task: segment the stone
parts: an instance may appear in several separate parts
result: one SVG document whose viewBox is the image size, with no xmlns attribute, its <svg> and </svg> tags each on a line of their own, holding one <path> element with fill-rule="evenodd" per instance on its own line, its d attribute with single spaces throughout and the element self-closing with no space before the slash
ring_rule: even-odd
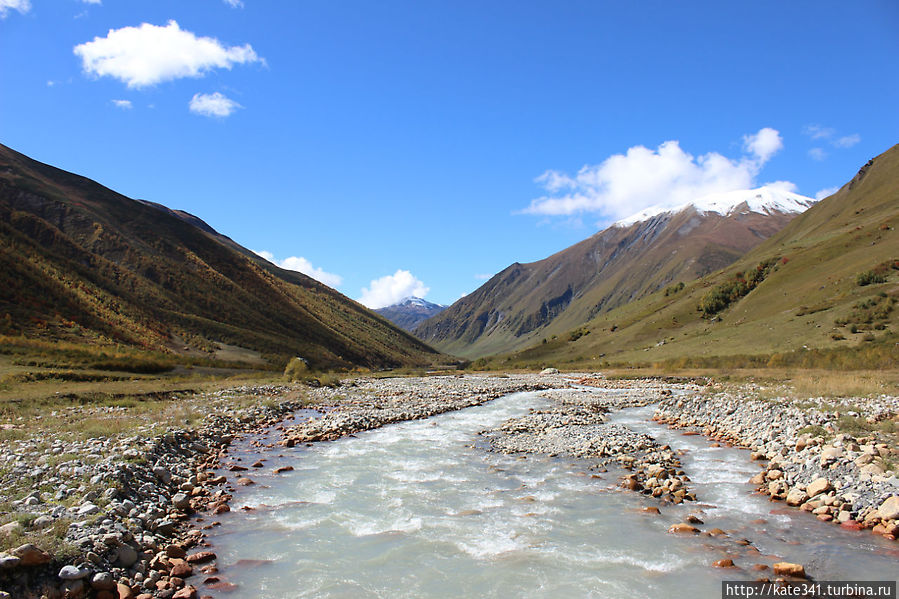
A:
<svg viewBox="0 0 899 599">
<path fill-rule="evenodd" d="M 765 480 L 765 472 L 761 472 L 750 478 L 749 483 L 755 485 L 760 485 L 764 484 Z"/>
<path fill-rule="evenodd" d="M 58 577 L 63 580 L 77 580 L 82 579 L 88 576 L 90 572 L 86 569 L 79 568 L 73 565 L 66 565 L 61 568 L 58 574 Z"/>
<path fill-rule="evenodd" d="M 808 497 L 808 494 L 797 487 L 792 488 L 786 496 L 786 503 L 791 506 L 799 506 L 807 501 Z"/>
<path fill-rule="evenodd" d="M 167 556 L 174 558 L 184 558 L 186 555 L 186 550 L 182 547 L 175 544 L 171 544 L 165 547 L 165 552 Z"/>
<path fill-rule="evenodd" d="M 121 583 L 117 583 L 116 587 L 116 591 L 119 599 L 134 599 L 135 595 L 133 589 L 129 586 L 125 584 Z"/>
<path fill-rule="evenodd" d="M 888 520 L 899 519 L 899 496 L 895 495 L 890 497 L 881 504 L 877 511 L 877 515 L 883 520 Z"/>
<path fill-rule="evenodd" d="M 806 491 L 809 497 L 812 498 L 822 493 L 828 492 L 833 488 L 829 480 L 823 477 L 819 477 L 808 485 Z"/>
<path fill-rule="evenodd" d="M 216 559 L 216 554 L 212 552 L 208 551 L 202 551 L 195 554 L 190 555 L 186 557 L 187 562 L 194 564 L 205 563 Z"/>
<path fill-rule="evenodd" d="M 134 548 L 127 544 L 123 544 L 117 548 L 117 562 L 123 567 L 128 568 L 135 564 L 138 560 L 138 553 Z"/>
<path fill-rule="evenodd" d="M 18 567 L 21 563 L 21 558 L 11 555 L 3 553 L 5 554 L 0 554 L 0 569 L 12 569 Z"/>
<path fill-rule="evenodd" d="M 157 534 L 164 536 L 171 536 L 175 529 L 175 523 L 168 520 L 164 520 L 158 524 L 155 530 Z"/>
<path fill-rule="evenodd" d="M 190 500 L 189 496 L 184 493 L 180 492 L 173 496 L 171 501 L 173 506 L 177 509 L 182 510 L 186 510 L 190 508 Z"/>
<path fill-rule="evenodd" d="M 22 530 L 22 525 L 18 521 L 14 521 L 0 526 L 0 535 L 4 535 L 3 536 L 19 532 Z"/>
<path fill-rule="evenodd" d="M 245 477 L 242 477 L 237 479 L 236 483 L 239 485 L 244 486 L 249 486 L 255 484 L 253 480 L 249 478 Z"/>
<path fill-rule="evenodd" d="M 93 589 L 100 591 L 106 590 L 109 591 L 116 588 L 116 582 L 113 576 L 110 572 L 98 572 L 91 580 L 91 585 Z"/>
<path fill-rule="evenodd" d="M 559 374 L 559 370 L 555 368 L 551 367 L 549 367 L 544 369 L 539 373 L 542 375 L 550 375 Z"/>
<path fill-rule="evenodd" d="M 192 575 L 193 571 L 190 565 L 182 562 L 173 565 L 169 576 L 181 578 L 183 579 Z"/>
<path fill-rule="evenodd" d="M 804 568 L 802 565 L 788 562 L 779 562 L 772 565 L 773 569 L 776 575 L 783 576 L 788 576 L 796 578 L 805 578 L 806 576 Z"/>
<path fill-rule="evenodd" d="M 295 469 L 291 466 L 282 466 L 275 469 L 274 472 L 276 474 L 292 471 Z"/>
<path fill-rule="evenodd" d="M 668 528 L 668 532 L 675 534 L 696 534 L 700 531 L 698 529 L 686 523 L 678 523 L 680 524 L 675 524 Z"/>
<path fill-rule="evenodd" d="M 189 585 L 176 592 L 172 597 L 174 599 L 195 599 L 197 595 L 196 587 Z"/>
<path fill-rule="evenodd" d="M 728 558 L 726 558 L 715 561 L 712 565 L 717 568 L 734 568 L 735 566 L 733 560 Z"/>
<path fill-rule="evenodd" d="M 13 554 L 21 560 L 20 565 L 25 566 L 43 565 L 50 562 L 51 558 L 50 554 L 38 548 L 32 544 L 24 544 L 14 550 Z"/>
<path fill-rule="evenodd" d="M 775 481 L 781 479 L 783 476 L 783 472 L 777 469 L 773 469 L 768 471 L 766 475 L 766 479 L 770 481 Z"/>
<path fill-rule="evenodd" d="M 90 502 L 86 502 L 79 507 L 76 513 L 80 517 L 97 514 L 100 510 L 100 508 L 94 504 Z"/>
</svg>

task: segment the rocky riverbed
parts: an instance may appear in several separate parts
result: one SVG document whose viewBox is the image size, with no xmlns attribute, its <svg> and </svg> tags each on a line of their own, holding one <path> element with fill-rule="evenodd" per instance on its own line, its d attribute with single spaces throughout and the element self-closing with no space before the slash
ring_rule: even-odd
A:
<svg viewBox="0 0 899 599">
<path fill-rule="evenodd" d="M 586 460 L 596 469 L 601 469 L 613 462 L 631 472 L 622 481 L 622 486 L 668 501 L 678 503 L 697 499 L 689 487 L 689 478 L 682 468 L 676 453 L 669 447 L 658 443 L 648 435 L 636 432 L 625 426 L 607 423 L 604 414 L 629 407 L 640 407 L 653 404 L 670 395 L 697 392 L 695 385 L 675 385 L 648 380 L 636 381 L 608 381 L 595 377 L 582 377 L 575 380 L 579 388 L 547 391 L 541 394 L 552 402 L 549 408 L 532 410 L 527 416 L 510 420 L 498 427 L 481 433 L 493 450 L 505 453 L 538 453 L 564 456 Z"/>
<path fill-rule="evenodd" d="M 229 463 L 228 445 L 236 437 L 278 427 L 281 446 L 330 440 L 400 421 L 418 419 L 483 403 L 514 392 L 541 390 L 549 404 L 482 434 L 493 450 L 511 453 L 544 453 L 586 460 L 599 470 L 612 464 L 627 469 L 622 486 L 675 504 L 696 499 L 676 452 L 646 435 L 606 421 L 610 411 L 658 403 L 656 419 L 672 426 L 691 428 L 720 441 L 749 447 L 765 466 L 755 481 L 770 496 L 847 527 L 870 528 L 888 538 L 896 538 L 899 513 L 895 437 L 888 434 L 899 413 L 899 398 L 852 399 L 853 411 L 836 411 L 823 400 L 811 400 L 800 405 L 788 400 L 759 401 L 753 389 L 714 390 L 690 383 L 652 380 L 612 381 L 596 376 L 549 374 L 537 375 L 479 375 L 348 380 L 336 388 L 308 389 L 302 402 L 285 400 L 296 388 L 268 385 L 236 388 L 193 398 L 209 410 L 205 419 L 196 426 L 173 429 L 162 435 L 112 434 L 75 442 L 41 435 L 0 444 L 0 541 L 8 550 L 0 554 L 0 597 L 99 597 L 184 599 L 198 596 L 192 579 L 216 584 L 215 554 L 206 546 L 204 530 L 215 525 L 214 516 L 228 510 L 234 484 L 252 484 L 253 465 Z M 283 425 L 285 417 L 301 408 L 312 408 L 315 417 Z M 850 434 L 840 428 L 864 422 L 865 434 Z M 81 417 L 91 410 L 107 411 L 111 408 L 75 408 L 71 417 Z M 235 408 L 234 397 L 250 398 L 249 405 Z"/>
<path fill-rule="evenodd" d="M 725 391 L 666 398 L 659 403 L 654 419 L 669 425 L 694 429 L 713 439 L 749 448 L 763 468 L 751 481 L 773 499 L 812 513 L 822 521 L 832 521 L 851 529 L 867 528 L 894 541 L 899 536 L 899 478 L 897 472 L 899 453 L 896 443 L 896 424 L 899 417 L 899 398 L 892 396 L 843 399 L 836 406 L 822 397 L 799 401 L 785 397 L 761 400 L 753 389 L 732 388 Z"/>
</svg>

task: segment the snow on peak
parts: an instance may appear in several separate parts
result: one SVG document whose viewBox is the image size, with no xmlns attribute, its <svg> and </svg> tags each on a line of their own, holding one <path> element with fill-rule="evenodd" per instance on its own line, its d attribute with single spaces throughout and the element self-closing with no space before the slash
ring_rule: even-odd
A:
<svg viewBox="0 0 899 599">
<path fill-rule="evenodd" d="M 435 304 L 423 299 L 416 296 L 408 296 L 400 301 L 395 305 L 408 306 L 412 305 L 424 307 L 435 306 L 439 306 L 439 304 Z"/>
<path fill-rule="evenodd" d="M 775 187 L 763 186 L 753 190 L 740 190 L 710 194 L 693 201 L 678 206 L 668 207 L 659 205 L 648 208 L 629 217 L 616 222 L 611 226 L 624 227 L 647 220 L 655 216 L 666 213 L 675 214 L 692 207 L 702 214 L 713 212 L 726 216 L 739 211 L 744 213 L 753 212 L 762 214 L 781 213 L 801 213 L 815 203 L 814 199 Z"/>
</svg>

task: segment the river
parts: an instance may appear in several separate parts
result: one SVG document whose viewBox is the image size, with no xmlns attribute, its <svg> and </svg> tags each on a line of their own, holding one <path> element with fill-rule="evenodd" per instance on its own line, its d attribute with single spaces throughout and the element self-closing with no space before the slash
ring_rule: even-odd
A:
<svg viewBox="0 0 899 599">
<path fill-rule="evenodd" d="M 476 434 L 547 402 L 536 393 L 516 393 L 473 408 L 389 426 L 334 441 L 289 449 L 262 450 L 246 441 L 234 443 L 231 454 L 246 464 L 263 457 L 266 468 L 248 472 L 256 484 L 236 489 L 231 512 L 215 517 L 223 523 L 208 533 L 220 567 L 219 585 L 199 585 L 200 595 L 281 598 L 310 597 L 622 597 L 721 597 L 721 580 L 752 580 L 772 573 L 752 569 L 784 559 L 804 564 L 808 572 L 820 579 L 894 579 L 898 553 L 891 543 L 867 533 L 848 532 L 755 494 L 746 480 L 759 470 L 743 450 L 713 446 L 703 437 L 689 436 L 648 421 L 653 407 L 622 410 L 612 418 L 686 452 L 681 459 L 701 501 L 674 507 L 616 487 L 617 472 L 594 474 L 585 463 L 559 457 L 502 455 L 485 451 Z M 703 520 L 702 529 L 721 528 L 727 536 L 680 536 L 666 531 L 690 513 Z M 739 568 L 712 568 L 713 561 L 730 556 Z M 294 471 L 274 475 L 274 467 L 292 465 Z M 660 506 L 661 515 L 642 511 L 645 506 Z"/>
</svg>

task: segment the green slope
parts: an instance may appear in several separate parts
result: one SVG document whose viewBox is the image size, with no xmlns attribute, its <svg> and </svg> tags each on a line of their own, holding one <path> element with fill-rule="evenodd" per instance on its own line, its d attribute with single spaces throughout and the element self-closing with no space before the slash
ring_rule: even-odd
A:
<svg viewBox="0 0 899 599">
<path fill-rule="evenodd" d="M 695 281 L 671 296 L 657 293 L 594 318 L 574 334 L 565 334 L 499 360 L 523 364 L 598 364 L 606 362 L 633 362 L 684 361 L 700 357 L 782 353 L 807 348 L 827 350 L 891 342 L 899 324 L 893 303 L 899 301 L 899 203 L 899 146 L 894 147 L 862 167 L 855 179 L 793 220 L 782 230 L 725 269 Z M 711 294 L 750 274 L 765 262 L 774 264 L 764 279 L 756 287 L 718 313 L 708 315 L 697 309 Z M 884 281 L 860 286 L 859 274 L 871 271 L 878 272 Z"/>
<path fill-rule="evenodd" d="M 300 273 L 280 269 L 218 233 L 196 217 L 155 204 L 132 200 L 85 178 L 37 162 L 2 145 L 0 150 L 0 334 L 105 344 L 119 343 L 142 348 L 194 354 L 210 354 L 225 346 L 236 346 L 277 360 L 298 354 L 320 368 L 357 365 L 372 367 L 428 364 L 438 355 L 434 350 L 343 295 Z"/>
</svg>

